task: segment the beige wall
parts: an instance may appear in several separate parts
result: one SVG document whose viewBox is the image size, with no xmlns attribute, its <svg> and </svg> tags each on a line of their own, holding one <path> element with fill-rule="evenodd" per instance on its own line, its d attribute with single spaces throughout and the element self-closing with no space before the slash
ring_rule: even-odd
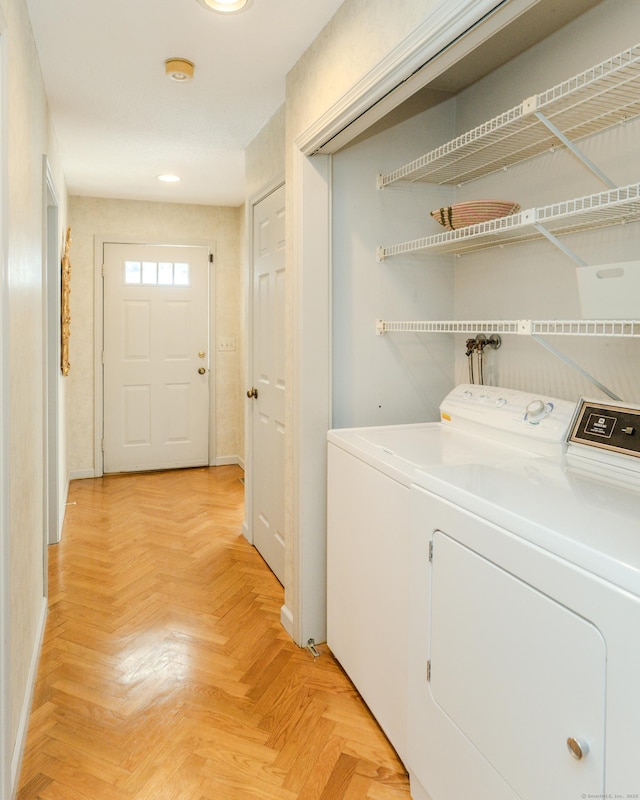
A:
<svg viewBox="0 0 640 800">
<path fill-rule="evenodd" d="M 283 104 L 249 145 L 245 151 L 246 177 L 245 198 L 251 199 L 272 185 L 275 179 L 284 178 L 285 168 L 285 130 L 286 110 Z"/>
<path fill-rule="evenodd" d="M 70 350 L 71 372 L 68 380 L 67 405 L 69 420 L 67 439 L 69 473 L 73 478 L 92 474 L 94 467 L 94 280 L 95 276 L 94 241 L 96 236 L 130 237 L 136 241 L 176 243 L 215 241 L 216 260 L 213 286 L 216 342 L 220 337 L 234 337 L 237 343 L 237 351 L 216 352 L 215 409 L 215 432 L 216 452 L 209 458 L 213 464 L 216 459 L 244 458 L 242 383 L 242 276 L 241 237 L 244 209 L 78 197 L 71 197 L 69 203 L 69 220 L 73 239 L 72 258 L 71 331 Z"/>
<path fill-rule="evenodd" d="M 10 745 L 16 769 L 30 694 L 31 684 L 44 616 L 44 574 L 43 570 L 44 492 L 43 477 L 44 427 L 43 252 L 43 153 L 48 155 L 60 198 L 61 223 L 65 217 L 66 191 L 50 124 L 48 109 L 37 56 L 24 0 L 4 0 L 0 6 L 7 25 L 2 44 L 8 51 L 7 79 L 8 177 L 8 229 L 6 233 L 9 294 L 8 300 L 10 345 L 9 374 L 9 441 L 10 453 L 8 466 L 9 496 L 9 578 L 10 608 L 9 685 L 11 704 Z M 62 229 L 59 238 L 62 247 Z"/>
<path fill-rule="evenodd" d="M 335 104 L 339 101 L 418 27 L 442 0 L 394 0 L 393 5 L 386 0 L 346 0 L 325 28 L 288 74 L 286 95 L 288 139 L 292 140 L 314 123 Z"/>
</svg>

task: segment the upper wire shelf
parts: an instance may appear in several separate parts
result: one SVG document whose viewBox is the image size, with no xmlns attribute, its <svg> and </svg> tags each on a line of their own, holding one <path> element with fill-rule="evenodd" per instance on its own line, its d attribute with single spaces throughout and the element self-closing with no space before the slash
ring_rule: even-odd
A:
<svg viewBox="0 0 640 800">
<path fill-rule="evenodd" d="M 443 184 L 460 184 L 501 170 L 537 155 L 561 142 L 538 115 L 542 115 L 571 140 L 575 141 L 632 118 L 640 113 L 640 43 L 573 77 L 539 94 L 526 99 L 519 105 L 390 173 L 378 176 L 378 187 L 383 188 L 401 180 L 429 182 Z"/>
<path fill-rule="evenodd" d="M 451 231 L 433 235 L 386 247 L 377 247 L 377 260 L 382 261 L 391 256 L 427 250 L 433 253 L 463 253 L 545 237 L 543 230 L 557 236 L 589 229 L 640 220 L 640 182 L 628 186 L 524 211 L 508 216 Z"/>
</svg>

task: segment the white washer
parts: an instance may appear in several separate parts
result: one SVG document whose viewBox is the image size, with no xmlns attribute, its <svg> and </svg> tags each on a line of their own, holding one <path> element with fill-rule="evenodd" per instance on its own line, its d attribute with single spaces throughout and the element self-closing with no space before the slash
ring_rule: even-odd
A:
<svg viewBox="0 0 640 800">
<path fill-rule="evenodd" d="M 585 400 L 579 405 L 566 458 L 521 459 L 506 464 L 432 465 L 417 473 L 412 493 L 410 552 L 410 622 L 408 760 L 413 800 L 571 800 L 575 798 L 640 798 L 640 693 L 638 686 L 640 667 L 640 409 Z"/>
<path fill-rule="evenodd" d="M 327 641 L 403 761 L 407 762 L 408 655 L 411 626 L 409 603 L 409 566 L 410 488 L 417 470 L 429 465 L 451 465 L 492 461 L 503 464 L 520 459 L 525 451 L 531 459 L 562 451 L 565 432 L 575 404 L 497 387 L 463 385 L 456 387 L 441 404 L 441 421 L 423 424 L 335 430 L 328 433 L 328 526 Z"/>
</svg>

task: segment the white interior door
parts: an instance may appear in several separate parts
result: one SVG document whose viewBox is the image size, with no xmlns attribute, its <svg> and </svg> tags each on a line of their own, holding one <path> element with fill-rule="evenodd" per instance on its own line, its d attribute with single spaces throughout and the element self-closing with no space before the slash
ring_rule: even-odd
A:
<svg viewBox="0 0 640 800">
<path fill-rule="evenodd" d="M 205 247 L 139 245 L 104 243 L 104 428 L 103 460 L 105 473 L 201 466 L 209 464 L 209 249 Z"/>
<path fill-rule="evenodd" d="M 253 543 L 281 583 L 284 583 L 284 452 L 285 406 L 284 312 L 285 281 L 285 186 L 276 190 L 254 207 L 253 238 L 253 287 L 252 388 L 254 392 L 251 416 L 252 474 L 249 484 L 252 492 L 252 523 Z"/>
</svg>

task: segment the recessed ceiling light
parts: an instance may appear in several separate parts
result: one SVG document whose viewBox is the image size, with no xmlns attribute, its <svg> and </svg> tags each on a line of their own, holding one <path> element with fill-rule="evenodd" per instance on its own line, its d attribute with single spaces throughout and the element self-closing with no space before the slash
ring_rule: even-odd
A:
<svg viewBox="0 0 640 800">
<path fill-rule="evenodd" d="M 179 82 L 185 82 L 191 80 L 194 74 L 194 64 L 186 58 L 170 58 L 165 61 L 165 71 L 167 76 L 173 80 Z"/>
<path fill-rule="evenodd" d="M 178 182 L 182 179 L 179 176 L 168 174 L 164 175 L 162 175 L 158 176 L 158 180 L 169 183 L 173 183 Z"/>
<path fill-rule="evenodd" d="M 237 13 L 246 10 L 250 7 L 252 0 L 197 0 L 200 4 L 209 9 L 217 12 L 229 14 Z"/>
</svg>

